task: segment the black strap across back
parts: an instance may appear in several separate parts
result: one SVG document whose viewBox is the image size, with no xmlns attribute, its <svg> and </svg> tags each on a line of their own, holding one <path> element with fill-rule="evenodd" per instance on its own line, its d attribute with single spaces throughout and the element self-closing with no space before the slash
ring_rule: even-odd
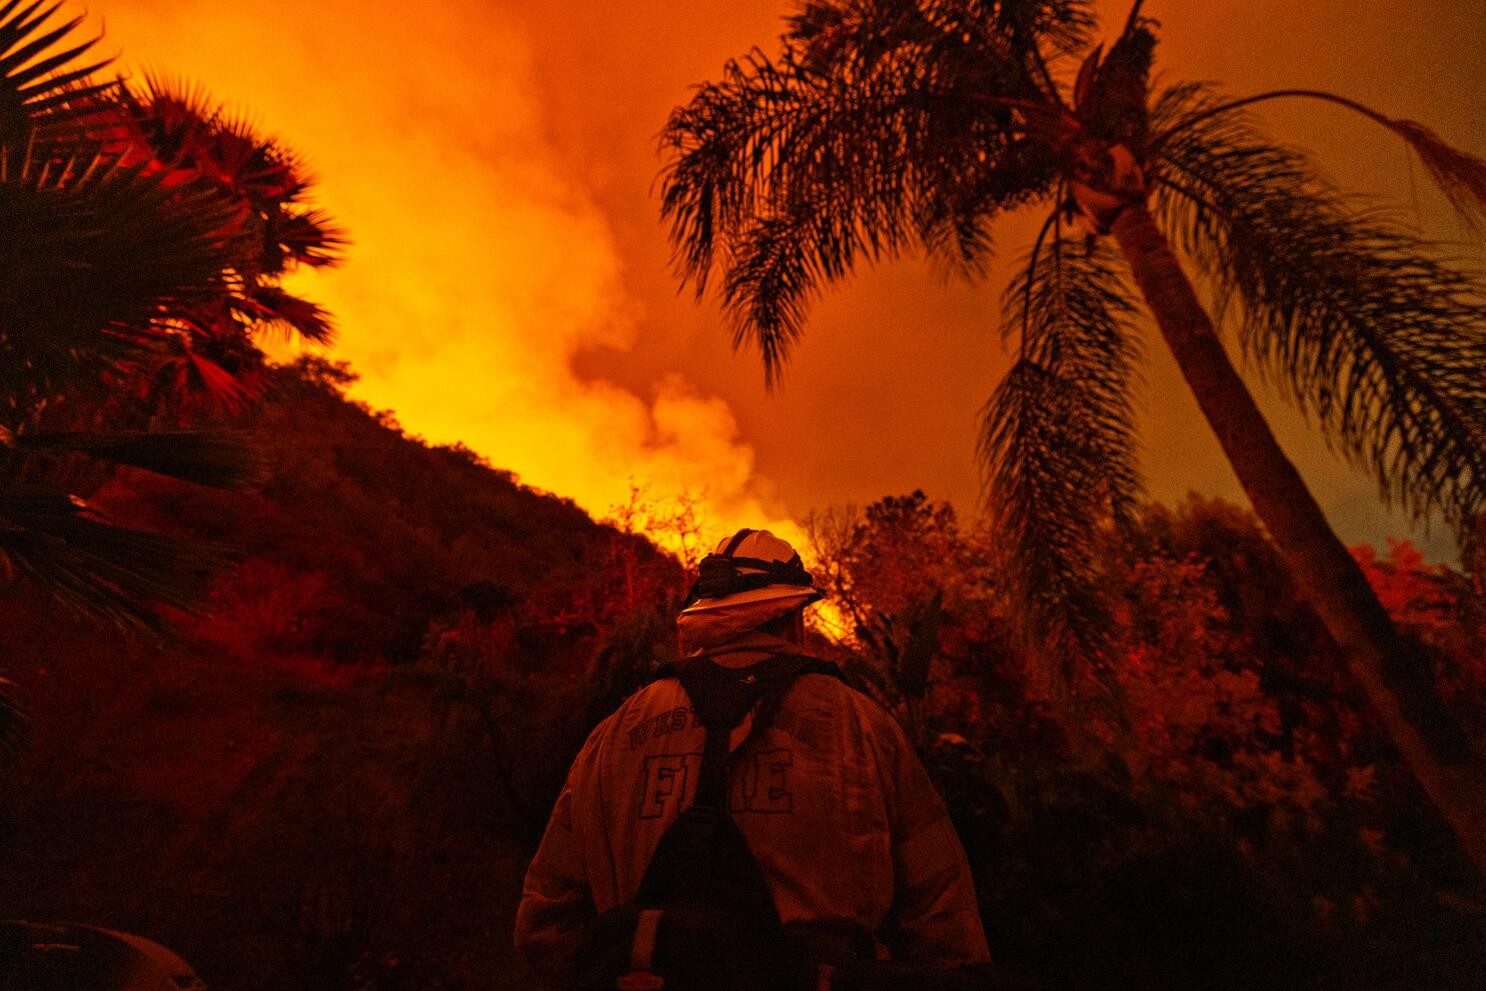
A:
<svg viewBox="0 0 1486 991">
<path fill-rule="evenodd" d="M 796 986 L 804 956 L 786 935 L 762 869 L 728 810 L 727 778 L 732 759 L 769 725 L 791 683 L 803 673 L 841 674 L 835 666 L 797 655 L 779 655 L 745 668 L 727 668 L 703 657 L 659 674 L 680 680 L 706 733 L 700 770 L 692 802 L 661 836 L 634 900 L 606 911 L 595 921 L 578 957 L 573 988 L 585 991 L 663 988 L 667 991 L 769 991 Z M 751 709 L 755 713 L 748 737 L 733 754 L 729 747 L 731 734 Z"/>
<path fill-rule="evenodd" d="M 706 732 L 702 765 L 694 805 L 717 807 L 725 806 L 724 789 L 732 755 L 729 746 L 732 731 L 757 704 L 748 738 L 738 747 L 738 753 L 770 724 L 784 696 L 795 679 L 806 673 L 822 673 L 840 677 L 840 671 L 835 665 L 798 655 L 780 655 L 744 668 L 728 668 L 708 658 L 697 658 L 681 669 L 678 675 Z"/>
<path fill-rule="evenodd" d="M 746 852 L 746 844 L 727 810 L 727 778 L 733 758 L 769 725 L 790 685 L 804 673 L 821 673 L 841 677 L 836 665 L 797 655 L 779 655 L 745 668 L 728 668 L 704 657 L 693 660 L 677 670 L 661 672 L 662 676 L 673 674 L 679 678 L 706 733 L 700 772 L 692 803 L 663 835 L 640 886 L 637 901 L 647 904 L 667 904 L 690 897 L 711 898 L 723 891 L 750 914 L 772 920 L 773 927 L 778 927 L 778 917 L 760 869 L 751 854 L 737 856 L 739 847 Z M 731 734 L 751 709 L 755 711 L 748 737 L 730 754 Z"/>
</svg>

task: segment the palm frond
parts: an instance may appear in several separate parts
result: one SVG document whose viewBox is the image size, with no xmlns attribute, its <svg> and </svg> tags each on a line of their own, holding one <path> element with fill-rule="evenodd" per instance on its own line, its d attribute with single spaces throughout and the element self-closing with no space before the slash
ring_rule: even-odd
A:
<svg viewBox="0 0 1486 991">
<path fill-rule="evenodd" d="M 906 47 L 922 52 L 937 49 L 950 37 L 963 46 L 965 35 L 970 35 L 971 42 L 994 35 L 996 17 L 991 5 L 973 2 L 958 3 L 928 2 L 921 0 L 805 0 L 798 13 L 789 18 L 786 40 L 800 45 L 806 65 L 825 73 L 845 69 L 855 73 L 868 72 L 900 56 Z"/>
<path fill-rule="evenodd" d="M 1036 10 L 1037 16 L 1034 26 L 1038 39 L 1049 45 L 1055 53 L 1070 55 L 1088 50 L 1098 26 L 1097 5 L 1087 0 L 1044 0 L 1027 4 Z"/>
<path fill-rule="evenodd" d="M 1045 46 L 1049 60 L 1073 56 L 1088 49 L 1098 25 L 1096 5 L 1086 0 L 1014 0 L 1014 2 L 982 4 L 994 9 L 1000 28 L 1016 45 L 1040 52 Z"/>
<path fill-rule="evenodd" d="M 1386 126 L 1405 140 L 1460 216 L 1477 234 L 1486 234 L 1486 161 L 1452 146 L 1430 128 L 1411 119 L 1386 119 Z"/>
<path fill-rule="evenodd" d="M 8 486 L 0 489 L 0 555 L 19 573 L 31 578 L 78 614 L 123 628 L 163 636 L 167 626 L 156 610 L 163 605 L 186 611 L 193 611 L 211 574 L 227 562 L 227 554 L 220 548 L 110 525 L 77 498 L 47 488 Z"/>
<path fill-rule="evenodd" d="M 72 377 L 95 376 L 101 368 L 142 357 L 157 344 L 156 328 L 169 310 L 220 291 L 225 271 L 237 253 L 225 228 L 232 216 L 226 204 L 210 190 L 166 187 L 161 173 L 151 173 L 144 163 L 126 166 L 114 155 L 80 141 L 76 152 L 63 159 L 43 156 L 36 145 L 0 147 L 0 301 L 5 325 L 0 337 L 0 391 L 12 396 L 50 388 Z"/>
<path fill-rule="evenodd" d="M 106 66 L 112 59 L 84 63 L 79 61 L 98 44 L 100 36 L 75 44 L 76 34 L 85 17 L 55 19 L 63 3 L 9 1 L 0 5 L 0 141 L 11 143 L 23 139 L 42 122 L 60 126 L 75 118 L 80 110 L 85 112 L 88 98 L 111 88 L 113 84 L 92 84 L 91 75 Z"/>
<path fill-rule="evenodd" d="M 1030 257 L 1003 300 L 1003 333 L 1024 335 L 1022 354 L 984 409 L 980 451 L 988 482 L 987 498 L 996 530 L 1006 541 L 1010 584 L 1024 613 L 1024 630 L 1042 654 L 1056 658 L 1067 669 L 1086 659 L 1098 670 L 1108 664 L 1112 624 L 1108 602 L 1102 590 L 1094 549 L 1102 526 L 1129 517 L 1143 496 L 1131 392 L 1138 379 L 1139 348 L 1131 324 L 1136 312 L 1111 250 L 1099 244 L 1089 251 L 1073 240 L 1054 237 L 1045 257 Z"/>
<path fill-rule="evenodd" d="M 808 218 L 774 217 L 760 220 L 736 238 L 723 289 L 723 300 L 733 326 L 733 343 L 735 350 L 750 342 L 758 349 L 764 366 L 766 385 L 771 389 L 777 386 L 791 348 L 802 333 L 807 301 L 817 293 L 825 276 L 818 254 L 834 247 L 839 250 L 827 258 L 827 265 L 844 265 L 851 257 L 838 251 L 845 245 L 829 245 Z"/>
<path fill-rule="evenodd" d="M 261 351 L 233 321 L 229 328 L 202 333 L 196 327 L 173 338 L 171 356 L 153 370 L 148 391 L 161 408 L 181 413 L 199 409 L 230 416 L 244 412 L 261 393 L 264 385 L 264 365 Z"/>
<path fill-rule="evenodd" d="M 206 486 L 229 489 L 243 487 L 261 476 L 263 466 L 259 454 L 246 436 L 236 432 L 212 430 L 175 430 L 151 432 L 81 432 L 25 433 L 14 437 L 15 448 L 24 451 L 56 451 L 80 453 L 117 464 L 126 465 Z"/>
<path fill-rule="evenodd" d="M 945 282 L 954 277 L 974 281 L 985 277 L 994 246 L 990 228 L 1001 214 L 1048 198 L 1058 164 L 1053 148 L 1041 141 L 1017 137 L 1008 143 L 992 165 L 962 175 L 946 176 L 944 181 L 923 190 L 917 198 L 915 222 L 916 230 L 932 265 Z"/>
<path fill-rule="evenodd" d="M 251 339 L 260 331 L 294 334 L 312 343 L 328 345 L 335 337 L 331 319 L 321 307 L 281 288 L 281 279 L 300 265 L 324 267 L 339 263 L 347 236 L 321 211 L 310 209 L 302 201 L 313 180 L 299 156 L 244 116 L 235 115 L 197 85 L 148 74 L 142 86 L 126 86 L 120 91 L 109 137 L 124 157 L 144 159 L 217 194 L 234 209 L 230 225 L 238 252 L 223 267 L 231 269 L 217 297 L 182 319 L 218 347 L 232 343 L 243 355 L 252 350 Z M 229 406 L 252 389 L 234 389 L 223 377 L 234 363 L 198 351 L 169 365 L 178 380 L 205 387 L 204 393 Z"/>
<path fill-rule="evenodd" d="M 1057 87 L 1048 66 L 1086 49 L 1097 25 L 1094 4 L 1084 0 L 852 0 L 808 0 L 791 20 L 786 38 L 801 45 L 807 66 L 834 61 L 856 75 L 889 59 L 916 58 L 947 67 L 968 59 L 995 61 L 1004 72 L 1000 88 L 982 91 L 1027 100 L 1058 100 Z"/>
<path fill-rule="evenodd" d="M 1096 61 L 1098 52 L 1085 64 L 1088 74 L 1080 73 L 1082 86 L 1075 87 L 1076 112 L 1089 134 L 1132 148 L 1144 148 L 1147 136 L 1149 79 L 1153 67 L 1156 38 L 1148 23 L 1137 17 L 1118 39 L 1101 62 Z"/>
<path fill-rule="evenodd" d="M 675 265 L 683 282 L 704 293 L 715 266 L 722 266 L 737 338 L 786 343 L 798 334 L 807 299 L 863 261 L 870 262 L 919 247 L 966 275 L 981 271 L 990 243 L 986 223 L 999 211 L 1047 194 L 1055 176 L 1049 149 L 1016 142 L 1015 110 L 987 99 L 988 92 L 1037 93 L 999 35 L 976 35 L 936 6 L 902 2 L 871 4 L 842 1 L 807 4 L 775 61 L 757 51 L 726 66 L 721 81 L 701 87 L 691 101 L 674 112 L 662 137 L 670 152 L 663 183 L 663 215 L 670 223 Z M 752 285 L 775 294 L 755 307 L 742 301 Z M 782 243 L 786 229 L 799 237 L 796 246 Z M 779 322 L 751 325 L 754 313 Z M 779 368 L 766 354 L 771 380 Z"/>
<path fill-rule="evenodd" d="M 1196 88 L 1187 85 L 1171 92 L 1188 92 L 1189 98 L 1167 99 L 1165 127 L 1158 138 L 1158 144 L 1177 138 L 1185 131 L 1206 125 L 1214 119 L 1236 114 L 1245 107 L 1275 99 L 1300 98 L 1324 101 L 1344 107 L 1381 125 L 1400 137 L 1419 158 L 1434 182 L 1469 228 L 1478 235 L 1486 234 L 1486 160 L 1455 147 L 1428 126 L 1409 119 L 1393 118 L 1354 100 L 1327 91 L 1304 89 L 1275 90 L 1221 103 L 1202 90 L 1199 98 L 1190 98 Z M 1234 124 L 1241 128 L 1245 126 L 1243 117 L 1235 117 Z"/>
<path fill-rule="evenodd" d="M 674 112 L 665 136 L 675 154 L 665 177 L 662 214 L 671 221 L 680 275 L 702 292 L 712 268 L 715 250 L 764 219 L 781 214 L 816 212 L 816 207 L 844 208 L 870 240 L 889 248 L 899 248 L 908 241 L 907 177 L 896 161 L 908 136 L 906 118 L 913 116 L 904 76 L 888 69 L 848 89 L 813 81 L 789 51 L 777 66 L 758 54 L 728 65 L 722 83 L 705 86 L 688 105 Z"/>
<path fill-rule="evenodd" d="M 174 168 L 184 170 L 217 187 L 223 195 L 248 207 L 242 215 L 258 242 L 244 261 L 245 269 L 256 276 L 278 277 L 299 263 L 319 267 L 337 264 L 348 237 L 324 212 L 309 208 L 302 202 L 315 179 L 301 156 L 276 137 L 264 133 L 254 120 L 231 111 L 198 85 L 153 74 L 146 76 L 142 87 L 124 87 L 118 101 L 128 124 L 119 133 L 140 151 Z"/>
<path fill-rule="evenodd" d="M 129 88 L 123 101 L 137 129 L 136 134 L 162 162 L 188 168 L 256 203 L 277 202 L 297 196 L 306 184 L 299 179 L 300 166 L 297 158 L 273 139 L 263 136 L 249 120 L 231 114 L 200 85 L 151 73 L 146 75 L 142 89 Z"/>
<path fill-rule="evenodd" d="M 330 314 L 318 305 L 293 294 L 276 285 L 260 285 L 247 288 L 231 305 L 233 309 L 255 327 L 290 332 L 311 343 L 328 347 L 335 340 L 335 329 Z"/>
<path fill-rule="evenodd" d="M 267 226 L 267 239 L 290 260 L 316 268 L 333 266 L 340 262 L 349 239 L 345 230 L 335 224 L 327 213 L 319 210 L 279 211 L 269 218 Z"/>
<path fill-rule="evenodd" d="M 1201 87 L 1184 87 L 1164 95 L 1161 116 L 1189 121 L 1160 145 L 1158 207 L 1173 239 L 1197 265 L 1213 289 L 1220 314 L 1238 328 L 1244 353 L 1289 400 L 1318 423 L 1329 443 L 1376 477 L 1384 500 L 1426 521 L 1436 511 L 1458 528 L 1486 509 L 1486 384 L 1478 372 L 1486 363 L 1486 284 L 1476 272 L 1441 259 L 1440 252 L 1385 216 L 1335 192 L 1301 153 L 1271 143 L 1238 112 L 1202 116 L 1214 99 Z"/>
</svg>

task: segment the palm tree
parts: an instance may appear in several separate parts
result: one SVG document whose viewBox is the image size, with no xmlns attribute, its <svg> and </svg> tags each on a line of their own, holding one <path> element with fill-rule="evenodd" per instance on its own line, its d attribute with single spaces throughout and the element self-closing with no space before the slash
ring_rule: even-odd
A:
<svg viewBox="0 0 1486 991">
<path fill-rule="evenodd" d="M 199 596 L 205 573 L 223 562 L 222 550 L 116 526 L 65 483 L 80 459 L 130 465 L 205 484 L 234 486 L 250 475 L 255 461 L 243 443 L 228 434 L 191 430 L 120 430 L 97 412 L 119 391 L 167 359 L 166 344 L 187 316 L 235 291 L 246 252 L 242 226 L 234 204 L 209 184 L 180 178 L 125 149 L 99 129 L 100 113 L 116 98 L 117 86 L 92 81 L 102 64 L 85 59 L 97 40 L 76 40 L 81 20 L 56 17 L 60 4 L 9 2 L 0 3 L 0 448 L 0 589 L 21 576 L 35 581 L 79 613 L 129 629 L 163 633 L 159 605 L 189 609 Z M 0 690 L 0 743 L 14 744 L 19 715 Z"/>
<path fill-rule="evenodd" d="M 267 332 L 289 334 L 316 345 L 330 345 L 335 333 L 329 314 L 316 304 L 284 289 L 283 278 L 302 266 L 317 268 L 338 264 L 346 238 L 325 213 L 304 202 L 313 181 L 306 166 L 294 152 L 192 86 L 148 76 L 141 87 L 122 82 L 102 98 L 94 132 L 106 136 L 127 162 L 147 162 L 150 169 L 167 172 L 166 183 L 196 183 L 216 190 L 232 207 L 241 255 L 222 291 L 179 314 L 171 344 L 172 358 L 157 367 L 147 402 L 173 415 L 197 406 L 234 412 L 259 395 L 264 383 L 264 355 L 256 342 Z"/>
<path fill-rule="evenodd" d="M 975 280 L 985 272 L 996 218 L 1020 207 L 1045 211 L 1042 231 L 1003 301 L 1003 330 L 1019 356 L 984 410 L 982 445 L 991 514 L 1012 549 L 1011 577 L 1038 645 L 1048 654 L 1108 664 L 1108 613 L 1093 570 L 1092 539 L 1102 525 L 1123 519 L 1143 496 L 1131 402 L 1139 371 L 1138 300 L 1146 305 L 1250 499 L 1416 777 L 1486 877 L 1486 770 L 1435 695 L 1426 661 L 1404 641 L 1267 425 L 1217 333 L 1228 329 L 1247 364 L 1275 383 L 1355 464 L 1373 474 L 1388 502 L 1463 528 L 1486 508 L 1486 283 L 1405 229 L 1325 183 L 1301 152 L 1275 145 L 1244 114 L 1258 100 L 1305 96 L 1350 106 L 1407 140 L 1468 223 L 1486 220 L 1486 162 L 1453 149 L 1421 124 L 1393 119 L 1329 93 L 1286 90 L 1228 102 L 1204 85 L 1150 86 L 1157 27 L 1134 6 L 1108 53 L 1093 45 L 1093 4 L 1070 0 L 803 0 L 774 59 L 754 50 L 672 113 L 662 199 L 681 279 L 702 294 L 716 271 L 737 345 L 757 345 L 772 385 L 803 330 L 809 301 L 864 263 L 919 250 L 947 271 Z M 1207 286 L 1212 312 L 1199 303 L 1189 271 Z M 1058 81 L 1063 66 L 1078 66 L 1070 85 Z"/>
</svg>

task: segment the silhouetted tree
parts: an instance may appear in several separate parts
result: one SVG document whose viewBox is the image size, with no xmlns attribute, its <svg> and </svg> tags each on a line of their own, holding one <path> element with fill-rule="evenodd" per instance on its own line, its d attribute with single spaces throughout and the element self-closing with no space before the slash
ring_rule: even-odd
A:
<svg viewBox="0 0 1486 991">
<path fill-rule="evenodd" d="M 149 76 L 140 88 L 122 83 L 101 102 L 99 129 L 127 162 L 145 162 L 148 169 L 166 172 L 166 184 L 194 184 L 216 190 L 231 206 L 238 253 L 220 292 L 176 314 L 169 343 L 170 358 L 159 364 L 147 386 L 147 402 L 152 411 L 197 408 L 237 410 L 262 391 L 264 356 L 257 342 L 265 332 L 287 333 L 314 344 L 329 345 L 335 333 L 329 314 L 318 305 L 284 289 L 282 279 L 301 266 L 322 268 L 339 262 L 345 237 L 325 213 L 305 203 L 312 181 L 305 163 L 279 140 L 265 136 L 247 120 L 212 101 L 199 89 Z"/>
<path fill-rule="evenodd" d="M 893 704 L 916 746 L 925 742 L 924 703 L 930 689 L 932 661 L 945 650 L 945 627 L 974 626 L 991 613 L 990 602 L 994 597 L 988 555 L 980 544 L 962 531 L 952 506 L 931 502 L 921 490 L 905 496 L 892 496 L 876 501 L 860 512 L 851 507 L 810 514 L 803 523 L 808 537 L 812 572 L 835 608 L 826 613 L 824 631 L 829 638 L 865 656 L 866 665 L 846 662 L 851 671 L 865 679 L 881 699 Z M 842 627 L 832 625 L 833 613 Z"/>
<path fill-rule="evenodd" d="M 1275 438 L 1217 336 L 1187 273 L 1201 275 L 1250 364 L 1279 384 L 1337 448 L 1375 475 L 1385 497 L 1419 517 L 1439 514 L 1458 527 L 1473 521 L 1486 504 L 1486 287 L 1419 238 L 1327 185 L 1301 153 L 1271 143 L 1241 112 L 1245 104 L 1303 94 L 1352 107 L 1406 139 L 1468 222 L 1486 216 L 1486 162 L 1452 148 L 1421 124 L 1395 120 L 1332 94 L 1286 90 L 1228 103 L 1195 83 L 1151 91 L 1156 28 L 1136 4 L 1111 48 L 1093 47 L 1094 4 L 1073 0 L 805 0 L 790 21 L 777 58 L 751 52 L 673 113 L 664 135 L 672 151 L 662 194 L 681 277 L 702 292 L 717 269 L 737 342 L 757 345 L 772 383 L 803 330 L 808 301 L 867 262 L 919 249 L 947 270 L 975 279 L 985 271 L 996 217 L 1023 206 L 1048 211 L 1042 232 L 1004 302 L 1004 332 L 1018 341 L 1018 359 L 985 409 L 982 443 L 992 510 L 1014 552 L 1015 578 L 1030 630 L 1051 656 L 1110 663 L 1110 608 L 1098 586 L 1090 540 L 1103 523 L 1127 517 L 1142 495 L 1131 393 L 1138 376 L 1137 297 L 1144 300 L 1243 486 L 1415 774 L 1486 875 L 1486 769 L 1440 706 L 1426 675 Z M 1056 80 L 1055 68 L 1080 58 L 1071 88 Z"/>
<path fill-rule="evenodd" d="M 78 493 L 78 459 L 137 467 L 207 485 L 236 486 L 252 473 L 255 459 L 239 438 L 223 432 L 163 428 L 121 415 L 118 397 L 173 366 L 172 346 L 215 321 L 287 322 L 310 338 L 329 332 L 322 314 L 276 287 L 291 258 L 321 264 L 337 243 L 320 217 L 281 205 L 300 196 L 304 180 L 287 175 L 276 150 L 212 118 L 198 124 L 173 160 L 134 134 L 157 138 L 198 110 L 194 105 L 167 105 L 157 89 L 146 100 L 117 85 L 94 81 L 105 63 L 88 60 L 98 39 L 77 40 L 82 18 L 57 18 L 60 4 L 0 4 L 0 316 L 0 586 L 21 575 L 36 581 L 80 613 L 128 628 L 163 632 L 157 606 L 190 607 L 204 587 L 204 575 L 224 560 L 220 549 L 114 525 Z M 13 739 L 14 709 L 0 702 L 0 740 Z"/>
</svg>

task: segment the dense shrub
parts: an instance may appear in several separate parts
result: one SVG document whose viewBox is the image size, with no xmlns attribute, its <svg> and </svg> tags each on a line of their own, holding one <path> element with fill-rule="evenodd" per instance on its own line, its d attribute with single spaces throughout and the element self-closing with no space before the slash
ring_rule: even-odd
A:
<svg viewBox="0 0 1486 991">
<path fill-rule="evenodd" d="M 971 856 L 994 949 L 1008 962 L 1073 979 L 1080 988 L 1344 986 L 1365 960 L 1394 975 L 1373 987 L 1447 986 L 1472 955 L 1486 952 L 1479 888 L 1346 677 L 1318 620 L 1295 592 L 1276 552 L 1251 515 L 1225 503 L 1192 499 L 1176 508 L 1150 507 L 1132 527 L 1106 535 L 1100 566 L 1114 601 L 1120 662 L 1103 684 L 1031 655 L 1011 637 L 1009 607 L 997 593 L 995 536 L 960 524 L 952 510 L 917 494 L 815 518 L 812 534 L 839 613 L 850 621 L 828 646 L 914 730 Z M 1384 562 L 1364 548 L 1357 553 L 1402 625 L 1435 648 L 1436 676 L 1462 717 L 1478 717 L 1485 664 L 1479 601 L 1463 575 L 1426 564 L 1410 545 L 1396 542 Z M 1449 939 L 1435 941 L 1405 919 L 1427 919 Z M 928 678 L 916 682 L 903 661 L 917 651 Z M 1415 960 L 1414 968 L 1384 967 L 1389 952 Z"/>
</svg>

